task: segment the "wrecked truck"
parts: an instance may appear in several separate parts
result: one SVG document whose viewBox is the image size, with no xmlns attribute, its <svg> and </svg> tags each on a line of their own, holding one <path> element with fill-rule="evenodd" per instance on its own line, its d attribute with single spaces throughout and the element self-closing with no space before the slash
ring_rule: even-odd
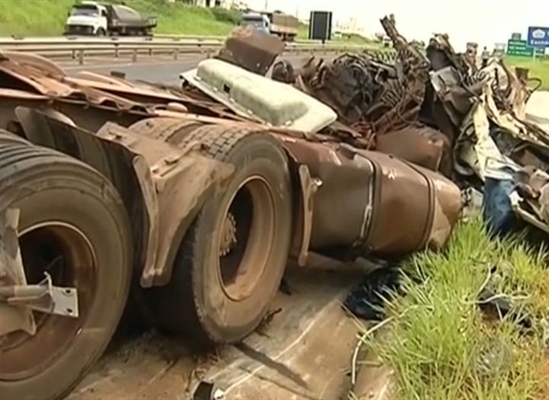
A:
<svg viewBox="0 0 549 400">
<path fill-rule="evenodd" d="M 493 57 L 483 65 L 478 65 L 474 46 L 469 44 L 466 53 L 456 53 L 447 34 L 435 34 L 424 51 L 405 39 L 397 30 L 394 16 L 382 18 L 381 23 L 395 50 L 394 57 L 390 58 L 381 53 L 368 52 L 338 55 L 332 60 L 312 57 L 300 65 L 294 65 L 283 59 L 273 65 L 272 79 L 290 84 L 327 104 L 338 113 L 338 122 L 328 127 L 331 135 L 356 147 L 387 153 L 442 174 L 451 179 L 463 189 L 463 198 L 468 207 L 482 213 L 490 229 L 497 234 L 516 232 L 525 228 L 530 232 L 547 236 L 549 231 L 549 107 L 542 101 L 544 93 L 535 93 L 541 82 L 538 78 L 529 79 L 523 69 L 511 70 L 500 57 Z"/>
<path fill-rule="evenodd" d="M 239 341 L 258 327 L 281 283 L 288 258 L 296 260 L 298 266 L 306 266 L 309 251 L 345 260 L 360 256 L 395 257 L 428 247 L 439 248 L 447 241 L 462 206 L 458 187 L 440 174 L 394 156 L 357 147 L 325 132 L 337 123 L 335 110 L 288 84 L 274 81 L 221 58 L 203 61 L 187 78 L 195 86 L 187 91 L 86 72 L 70 78 L 60 66 L 37 55 L 2 52 L 0 60 L 0 399 L 59 399 L 72 390 L 105 349 L 122 317 L 135 309 L 152 324 L 203 348 Z M 274 54 L 265 54 L 263 66 L 273 63 Z M 246 58 L 233 49 L 230 56 Z"/>
</svg>

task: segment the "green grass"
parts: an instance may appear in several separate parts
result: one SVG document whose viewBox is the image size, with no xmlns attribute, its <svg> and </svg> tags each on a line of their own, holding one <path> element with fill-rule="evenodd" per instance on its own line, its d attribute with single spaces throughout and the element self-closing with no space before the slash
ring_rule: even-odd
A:
<svg viewBox="0 0 549 400">
<path fill-rule="evenodd" d="M 158 26 L 154 32 L 161 34 L 200 35 L 207 35 L 220 36 L 228 34 L 239 22 L 241 15 L 237 12 L 223 9 L 194 7 L 179 3 L 168 3 L 163 0 L 126 0 L 125 4 L 146 15 L 153 15 L 158 17 Z M 62 34 L 68 11 L 75 0 L 0 0 L 0 36 L 16 35 L 21 36 L 54 36 Z M 351 37 L 334 39 L 334 41 L 352 44 L 366 44 L 370 41 L 358 35 L 352 35 Z M 308 25 L 300 23 L 298 37 L 300 39 L 308 39 Z"/>
<path fill-rule="evenodd" d="M 511 57 L 509 56 L 505 58 L 505 62 L 512 67 L 516 67 L 527 68 L 530 70 L 529 75 L 530 78 L 539 78 L 542 82 L 540 89 L 549 90 L 549 57 L 545 56 L 545 57 L 536 59 L 534 60 L 529 58 L 521 57 Z"/>
<path fill-rule="evenodd" d="M 494 241 L 490 239 L 479 222 L 460 223 L 447 251 L 440 253 L 427 252 L 418 255 L 406 266 L 407 274 L 404 284 L 406 295 L 388 301 L 388 313 L 394 320 L 389 324 L 385 336 L 371 338 L 369 344 L 385 364 L 395 370 L 397 392 L 395 400 L 416 400 L 420 399 L 443 400 L 545 400 L 549 394 L 547 376 L 548 359 L 543 350 L 543 318 L 549 319 L 549 276 L 546 254 L 527 249 L 519 240 Z M 517 307 L 533 316 L 534 326 L 527 334 L 521 332 L 518 323 L 509 318 L 502 320 L 482 313 L 475 303 L 478 293 L 484 285 L 503 296 L 509 296 Z M 494 359 L 488 364 L 479 361 L 483 354 L 494 354 Z M 497 266 L 497 273 L 490 277 L 490 269 Z"/>
<path fill-rule="evenodd" d="M 210 35 L 225 35 L 231 31 L 238 22 L 240 17 L 238 13 L 223 9 L 202 8 L 184 5 L 180 3 L 167 3 L 163 0 L 124 0 L 127 5 L 146 15 L 153 15 L 158 17 L 158 26 L 155 32 L 169 34 Z M 18 35 L 25 36 L 46 36 L 62 34 L 68 11 L 75 0 L 0 0 L 0 36 Z"/>
</svg>

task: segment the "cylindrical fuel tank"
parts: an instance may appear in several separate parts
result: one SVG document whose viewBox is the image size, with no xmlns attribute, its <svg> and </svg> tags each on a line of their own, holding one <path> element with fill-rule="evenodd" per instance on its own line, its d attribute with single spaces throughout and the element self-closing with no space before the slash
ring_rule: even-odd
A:
<svg viewBox="0 0 549 400">
<path fill-rule="evenodd" d="M 284 145 L 293 156 L 295 161 L 308 167 L 311 175 L 319 184 L 312 200 L 313 214 L 310 250 L 320 251 L 329 248 L 355 249 L 359 254 L 374 254 L 380 256 L 405 254 L 428 247 L 438 248 L 446 243 L 459 217 L 462 205 L 460 191 L 454 183 L 441 175 L 384 153 L 361 150 L 342 144 L 313 143 L 297 139 L 283 140 Z"/>
</svg>

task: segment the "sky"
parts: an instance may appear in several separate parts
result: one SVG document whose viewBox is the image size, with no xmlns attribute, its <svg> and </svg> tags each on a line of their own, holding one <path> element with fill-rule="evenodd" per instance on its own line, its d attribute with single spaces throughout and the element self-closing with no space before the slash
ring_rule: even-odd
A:
<svg viewBox="0 0 549 400">
<path fill-rule="evenodd" d="M 495 42 L 506 42 L 510 37 L 512 32 L 521 32 L 525 40 L 528 26 L 536 26 L 549 27 L 549 0 L 391 0 L 267 0 L 269 11 L 280 10 L 293 15 L 297 13 L 300 19 L 308 19 L 311 10 L 332 11 L 334 20 L 347 21 L 352 17 L 356 18 L 362 27 L 373 36 L 377 32 L 383 32 L 378 20 L 385 15 L 394 14 L 399 32 L 409 39 L 428 41 L 433 33 L 449 33 L 451 42 L 458 52 L 464 50 L 465 44 L 470 41 L 477 42 L 481 46 L 493 47 Z M 246 2 L 251 9 L 264 10 L 266 0 L 247 0 Z"/>
</svg>

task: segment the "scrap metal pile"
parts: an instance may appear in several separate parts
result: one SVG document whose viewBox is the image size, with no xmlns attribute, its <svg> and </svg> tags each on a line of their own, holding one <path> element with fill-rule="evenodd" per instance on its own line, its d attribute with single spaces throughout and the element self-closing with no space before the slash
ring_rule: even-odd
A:
<svg viewBox="0 0 549 400">
<path fill-rule="evenodd" d="M 291 84 L 328 105 L 337 112 L 339 120 L 322 131 L 358 147 L 392 154 L 427 168 L 440 172 L 460 185 L 469 200 L 478 196 L 470 196 L 476 191 L 484 192 L 484 212 L 493 229 L 499 232 L 517 228 L 521 219 L 549 234 L 549 120 L 548 109 L 526 113 L 526 104 L 535 90 L 528 87 L 536 80 L 528 80 L 508 68 L 501 59 L 493 58 L 483 67 L 477 66 L 476 57 L 454 52 L 447 35 L 435 34 L 424 53 L 399 34 L 392 16 L 381 19 L 381 24 L 392 41 L 397 54 L 393 62 L 368 53 L 341 55 L 330 61 L 312 57 L 298 68 L 285 61 L 278 61 L 273 67 L 273 79 Z"/>
</svg>

